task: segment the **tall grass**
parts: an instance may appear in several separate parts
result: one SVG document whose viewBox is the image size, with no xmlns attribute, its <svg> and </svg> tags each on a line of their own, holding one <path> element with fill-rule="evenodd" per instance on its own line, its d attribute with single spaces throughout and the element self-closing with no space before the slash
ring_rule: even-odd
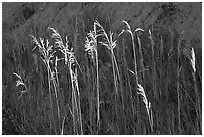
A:
<svg viewBox="0 0 204 137">
<path fill-rule="evenodd" d="M 134 64 L 135 76 L 135 81 L 137 86 L 138 82 L 138 77 L 137 72 L 138 74 L 137 69 L 137 65 L 136 50 L 135 43 L 134 30 L 133 32 L 129 24 L 124 20 L 121 22 L 125 23 L 125 25 L 127 29 L 124 30 L 124 28 L 118 36 L 122 35 L 124 32 L 127 32 L 131 35 L 132 47 L 134 58 Z M 139 118 L 138 113 L 139 115 L 138 111 L 137 112 L 136 110 L 137 114 L 137 118 L 136 116 L 137 122 L 138 126 L 139 124 Z M 138 110 L 139 107 L 138 105 L 139 103 L 139 99 L 137 96 L 137 108 L 136 109 Z M 137 88 L 136 91 L 137 93 Z"/>
<path fill-rule="evenodd" d="M 193 71 L 190 73 L 192 73 L 194 86 L 193 87 L 195 93 L 196 99 L 194 104 L 194 102 L 188 94 L 186 93 L 191 101 L 192 103 L 193 101 L 196 111 L 197 118 L 196 123 L 199 124 L 195 127 L 199 127 L 200 124 L 201 126 L 201 111 L 200 100 L 200 96 L 198 90 L 196 75 L 195 76 L 196 72 L 196 58 L 194 48 L 189 47 L 185 47 L 182 51 L 183 54 L 185 54 L 183 55 L 187 57 L 190 62 L 190 64 L 192 68 Z M 196 129 L 198 130 L 199 133 L 200 131 L 200 129 Z"/>
<path fill-rule="evenodd" d="M 68 66 L 69 71 L 71 80 L 72 92 L 72 110 L 73 122 L 73 126 L 74 134 L 79 134 L 83 135 L 83 131 L 81 113 L 81 104 L 79 88 L 78 83 L 78 79 L 77 66 L 77 64 L 79 68 L 79 65 L 75 57 L 74 53 L 74 49 L 72 47 L 70 50 L 70 47 L 68 43 L 69 42 L 67 37 L 66 35 L 65 44 L 64 43 L 61 36 L 60 35 L 54 28 L 48 28 L 51 29 L 53 32 L 51 37 L 54 39 L 55 39 L 55 43 L 56 45 L 64 56 L 64 64 Z M 79 127 L 79 131 L 78 129 Z"/>
<path fill-rule="evenodd" d="M 51 78 L 53 83 L 55 96 L 56 97 L 57 107 L 58 120 L 58 124 L 59 122 L 60 123 L 61 119 L 60 112 L 59 99 L 58 95 L 59 93 L 59 89 L 58 91 L 59 87 L 58 74 L 57 66 L 58 64 L 57 63 L 60 59 L 57 58 L 57 55 L 56 57 L 54 65 L 56 65 L 54 67 L 54 71 L 51 72 Z M 58 134 L 61 129 L 60 128 L 60 124 L 59 124 L 58 125 Z"/>
<path fill-rule="evenodd" d="M 141 94 L 143 102 L 144 102 L 147 112 L 148 116 L 149 123 L 151 128 L 151 131 L 153 131 L 153 120 L 151 108 L 151 102 L 149 102 L 147 98 L 143 87 L 139 84 L 138 85 L 138 91 L 141 91 L 137 93 L 140 94 Z"/>
<path fill-rule="evenodd" d="M 141 33 L 140 35 L 140 31 L 144 32 L 144 30 L 140 28 L 138 28 L 133 32 L 138 33 L 136 35 L 139 47 L 139 55 L 140 59 L 139 63 L 141 68 L 141 80 L 144 84 L 145 82 L 144 81 L 145 75 L 145 71 L 144 62 L 142 50 L 142 46 L 140 38 Z"/>
<path fill-rule="evenodd" d="M 54 124 L 54 130 L 55 128 L 56 130 L 56 125 L 54 121 L 53 107 L 52 100 L 51 87 L 52 75 L 52 71 L 50 65 L 51 61 L 52 63 L 52 58 L 54 57 L 54 53 L 57 52 L 53 50 L 53 45 L 50 45 L 48 39 L 45 41 L 44 39 L 40 38 L 39 37 L 39 42 L 34 36 L 30 35 L 32 37 L 33 41 L 33 42 L 35 45 L 34 49 L 33 50 L 37 47 L 40 54 L 41 58 L 47 69 L 48 86 L 50 99 L 50 135 L 52 132 L 52 121 L 51 123 L 52 119 Z M 55 129 L 55 134 L 56 132 L 56 131 Z"/>
<path fill-rule="evenodd" d="M 21 88 L 20 96 L 12 96 L 12 100 L 21 99 L 22 102 L 14 101 L 12 110 L 5 113 L 10 115 L 15 112 L 17 105 L 20 109 L 19 116 L 16 110 L 16 116 L 12 116 L 14 125 L 19 126 L 18 131 L 22 134 L 69 134 L 81 135 L 88 134 L 201 134 L 201 116 L 202 112 L 201 108 L 200 85 L 197 76 L 198 71 L 196 67 L 198 61 L 193 47 L 184 47 L 186 41 L 176 34 L 170 29 L 157 29 L 151 30 L 138 28 L 133 30 L 128 22 L 124 20 L 125 28 L 117 35 L 114 29 L 108 30 L 99 23 L 105 24 L 107 22 L 97 21 L 91 22 L 90 27 L 84 26 L 83 34 L 78 33 L 80 22 L 77 17 L 74 34 L 70 28 L 70 35 L 66 34 L 65 37 L 53 28 L 48 28 L 51 32 L 50 39 L 37 38 L 31 34 L 32 42 L 36 45 L 32 52 L 37 49 L 39 53 L 40 63 L 43 62 L 41 67 L 36 56 L 35 65 L 38 68 L 26 73 L 37 77 L 39 73 L 39 80 L 34 80 L 28 83 L 17 73 L 16 69 L 11 70 L 17 79 L 15 87 Z M 88 58 L 83 56 L 77 48 L 83 49 L 84 53 L 88 53 Z M 20 117 L 19 119 L 23 124 L 17 124 L 15 117 Z M 13 60 L 17 61 L 21 58 L 16 55 Z M 29 99 L 26 99 L 26 93 L 29 93 Z M 151 71 L 145 71 L 148 66 Z M 127 31 L 128 35 L 124 35 Z M 133 70 L 130 69 L 133 65 Z"/>
<path fill-rule="evenodd" d="M 116 47 L 116 41 L 117 43 L 116 39 L 114 42 L 113 38 L 113 34 L 110 30 L 109 33 L 109 37 L 108 35 L 105 31 L 103 27 L 97 22 L 96 21 L 96 25 L 100 28 L 101 33 L 100 33 L 104 38 L 104 40 L 99 42 L 100 44 L 104 46 L 109 50 L 110 50 L 111 54 L 111 58 L 112 66 L 113 76 L 115 92 L 115 102 L 116 116 L 117 126 L 119 126 L 119 117 L 118 112 L 119 114 L 117 105 L 118 103 L 117 104 L 118 101 L 119 91 L 118 87 L 119 87 L 118 81 L 120 77 L 119 70 L 116 59 L 114 52 L 114 48 Z M 119 127 L 117 127 L 116 130 L 116 134 L 119 134 Z"/>
<path fill-rule="evenodd" d="M 93 27 L 93 31 L 90 31 L 87 35 L 85 45 L 85 51 L 87 51 L 89 55 L 91 55 L 92 60 L 93 60 L 96 65 L 96 85 L 97 101 L 97 133 L 99 132 L 100 128 L 100 99 L 99 82 L 99 68 L 98 61 L 99 63 L 98 56 L 98 47 L 97 43 L 98 45 L 97 39 L 101 34 L 96 33 L 99 31 L 97 29 L 98 23 L 99 22 L 95 21 Z"/>
</svg>

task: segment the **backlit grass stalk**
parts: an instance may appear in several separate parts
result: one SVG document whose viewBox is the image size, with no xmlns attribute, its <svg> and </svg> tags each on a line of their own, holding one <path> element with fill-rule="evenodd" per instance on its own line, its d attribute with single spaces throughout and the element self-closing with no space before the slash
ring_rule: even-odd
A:
<svg viewBox="0 0 204 137">
<path fill-rule="evenodd" d="M 51 78 L 53 83 L 55 96 L 56 97 L 57 105 L 58 121 L 59 121 L 59 124 L 61 119 L 60 116 L 60 112 L 59 103 L 58 92 L 58 88 L 56 87 L 58 87 L 57 83 L 55 79 L 56 76 L 53 75 L 56 75 L 56 72 L 52 71 L 51 74 Z M 60 123 L 59 125 L 58 128 L 59 126 L 59 132 L 61 129 L 60 128 Z"/>
<path fill-rule="evenodd" d="M 44 39 L 40 38 L 39 37 L 39 42 L 34 36 L 30 35 L 33 39 L 33 43 L 36 45 L 33 50 L 36 48 L 38 48 L 38 50 L 41 56 L 41 58 L 45 65 L 47 69 L 48 85 L 49 90 L 50 102 L 50 112 L 51 110 L 50 117 L 50 133 L 52 133 L 51 130 L 52 128 L 51 123 L 52 125 L 51 120 L 53 116 L 53 118 L 54 126 L 56 127 L 54 120 L 53 109 L 52 101 L 51 86 L 51 74 L 52 70 L 51 72 L 50 62 L 52 62 L 52 60 L 50 60 L 54 57 L 54 53 L 57 51 L 53 51 L 53 45 L 50 45 L 48 40 L 47 38 L 46 43 Z"/>
<path fill-rule="evenodd" d="M 57 66 L 58 68 L 58 61 L 62 60 L 62 58 L 58 59 L 58 57 L 56 56 L 54 65 L 53 78 L 53 82 L 55 93 L 57 104 L 58 115 L 59 125 L 59 130 L 61 131 L 62 130 L 60 126 L 61 124 L 60 125 L 61 117 L 60 110 L 59 99 L 58 94 L 60 93 L 59 90 L 59 84 L 58 71 Z"/>
<path fill-rule="evenodd" d="M 100 99 L 99 84 L 99 74 L 98 59 L 97 43 L 97 37 L 101 35 L 102 34 L 97 34 L 98 30 L 97 32 L 97 23 L 99 22 L 95 21 L 94 23 L 94 27 L 92 32 L 91 30 L 87 35 L 85 45 L 85 51 L 89 52 L 88 53 L 92 58 L 92 59 L 96 64 L 96 71 L 97 87 L 97 133 L 99 132 L 100 124 Z"/>
<path fill-rule="evenodd" d="M 118 119 L 119 119 L 117 105 L 117 100 L 119 99 L 117 99 L 119 95 L 118 86 L 118 80 L 120 76 L 119 73 L 119 71 L 116 59 L 114 53 L 114 49 L 116 46 L 116 41 L 117 40 L 113 41 L 113 34 L 110 30 L 109 35 L 109 37 L 102 26 L 97 22 L 97 25 L 100 27 L 102 32 L 101 31 L 102 36 L 106 37 L 105 38 L 103 42 L 98 42 L 102 45 L 106 47 L 110 50 L 111 54 L 112 67 L 113 73 L 114 82 L 115 92 L 116 93 L 115 96 L 115 101 L 116 117 L 116 121 L 119 122 Z M 119 123 L 117 123 L 117 134 L 119 134 L 119 127 L 118 129 Z M 116 69 L 117 71 L 118 77 L 116 74 Z M 122 105 L 123 103 L 123 98 L 122 100 Z M 124 104 L 123 107 L 124 109 Z"/>
<path fill-rule="evenodd" d="M 69 70 L 71 80 L 72 90 L 72 106 L 73 126 L 74 134 L 78 134 L 79 133 L 82 135 L 83 135 L 83 129 L 82 124 L 81 111 L 80 98 L 80 94 L 78 86 L 78 85 L 77 65 L 79 68 L 79 64 L 77 61 L 75 57 L 73 48 L 70 48 L 68 44 L 69 40 L 68 42 L 67 35 L 65 39 L 65 44 L 64 44 L 62 39 L 60 35 L 55 29 L 51 28 L 48 29 L 51 29 L 53 32 L 51 37 L 55 39 L 55 43 L 56 45 L 63 54 L 64 55 L 65 65 L 67 65 Z M 78 133 L 78 127 L 80 130 Z"/>
<path fill-rule="evenodd" d="M 125 25 L 127 29 L 123 30 L 122 31 L 118 36 L 122 35 L 124 32 L 128 32 L 131 36 L 132 44 L 133 48 L 132 46 L 133 50 L 134 58 L 134 66 L 135 74 L 135 78 L 136 86 L 138 84 L 138 80 L 137 69 L 137 61 L 136 52 L 135 41 L 134 36 L 134 32 L 136 32 L 143 29 L 139 28 L 138 28 L 133 31 L 132 30 L 129 24 L 124 20 L 121 22 L 125 23 Z M 139 97 L 137 97 L 137 109 L 139 108 Z M 138 124 L 139 126 L 139 114 L 137 110 L 137 119 Z M 137 93 L 137 88 L 136 91 Z"/>
<path fill-rule="evenodd" d="M 194 88 L 196 99 L 196 104 L 195 102 L 196 111 L 198 119 L 198 123 L 200 123 L 201 119 L 201 111 L 200 100 L 200 96 L 198 90 L 197 82 L 195 74 L 196 72 L 196 60 L 194 48 L 191 48 L 187 47 L 183 50 L 183 54 L 190 60 L 190 64 L 191 64 L 193 70 L 192 75 L 193 76 Z"/>
<path fill-rule="evenodd" d="M 76 89 L 77 93 L 78 103 L 79 108 L 78 106 L 79 112 L 79 120 L 78 118 L 80 125 L 81 130 L 80 128 L 81 131 L 81 135 L 83 135 L 83 131 L 82 122 L 82 118 L 81 109 L 81 105 L 80 100 L 81 102 L 79 89 L 78 80 L 78 74 L 77 69 L 74 74 L 74 78 L 75 82 L 74 80 Z"/>
<path fill-rule="evenodd" d="M 202 123 L 201 120 L 202 122 L 202 117 L 201 113 L 202 115 L 201 111 L 200 100 L 200 96 L 198 90 L 197 82 L 195 72 L 196 74 L 196 61 L 194 49 L 193 47 L 191 50 L 191 64 L 193 69 L 192 76 L 193 74 L 194 88 L 196 97 L 196 101 L 197 103 L 196 104 L 198 105 L 196 105 L 198 109 L 198 115 L 197 113 L 198 117 L 198 121 L 197 119 L 198 122 L 199 123 Z M 202 127 L 200 126 L 201 124 L 199 126 L 199 124 L 198 125 L 198 127 Z M 199 129 L 202 133 L 201 129 L 202 128 Z"/>
<path fill-rule="evenodd" d="M 144 77 L 145 78 L 144 72 L 145 74 L 144 61 L 143 63 L 144 58 L 143 60 L 142 46 L 139 34 L 137 33 L 136 35 L 137 37 L 139 48 L 140 62 L 141 71 L 142 75 L 141 73 L 142 78 L 141 76 L 141 80 L 144 84 L 144 79 L 145 81 Z M 139 28 L 134 31 L 136 32 L 140 31 L 144 32 L 144 30 Z"/>
<path fill-rule="evenodd" d="M 198 112 L 199 117 L 198 115 L 199 119 L 200 120 L 201 120 L 201 116 L 200 118 L 201 114 L 200 101 L 200 96 L 198 92 L 197 82 L 195 74 L 196 72 L 196 61 L 194 49 L 193 47 L 191 50 L 191 58 L 190 62 L 191 60 L 191 65 L 193 69 L 192 75 L 193 75 L 194 84 L 194 88 L 197 100 Z"/>
<path fill-rule="evenodd" d="M 139 92 L 137 93 L 140 94 L 142 97 L 142 99 L 145 105 L 147 113 L 148 113 L 148 118 L 152 133 L 153 131 L 153 120 L 151 108 L 151 102 L 148 101 L 143 87 L 139 84 L 137 86 L 139 87 L 137 88 Z"/>
<path fill-rule="evenodd" d="M 127 28 L 126 30 L 122 30 L 122 31 L 118 36 L 122 35 L 125 31 L 126 32 L 130 33 L 132 42 L 134 58 L 134 66 L 136 76 L 135 74 L 136 85 L 137 83 L 138 85 L 138 81 L 137 68 L 137 62 L 136 57 L 135 44 L 134 33 L 131 29 L 130 25 L 124 20 L 121 22 L 125 23 L 125 24 Z M 136 28 L 135 32 L 137 30 Z"/>
<path fill-rule="evenodd" d="M 64 116 L 61 129 L 61 135 L 65 134 L 64 133 L 64 128 L 65 116 Z"/>
<path fill-rule="evenodd" d="M 58 58 L 56 55 L 55 62 L 55 67 L 54 65 L 56 79 L 56 83 L 59 89 L 59 80 L 58 73 L 59 73 L 57 68 L 58 64 L 58 61 L 62 60 L 62 58 Z"/>
<path fill-rule="evenodd" d="M 81 113 L 80 96 L 78 85 L 78 79 L 77 70 L 76 66 L 73 65 L 76 65 L 76 60 L 75 58 L 73 48 L 68 54 L 69 64 L 68 62 L 69 66 L 68 64 L 71 79 L 72 87 L 72 103 L 73 107 L 71 108 L 73 108 L 72 113 L 75 114 L 76 119 L 75 120 L 76 125 L 78 125 L 79 123 L 80 134 L 83 135 L 82 122 Z M 78 131 L 75 132 L 78 134 Z M 76 115 L 75 113 L 76 110 Z"/>
<path fill-rule="evenodd" d="M 76 121 L 80 126 L 80 134 L 83 135 L 82 123 L 81 112 L 80 97 L 78 82 L 78 79 L 77 66 L 74 65 L 76 65 L 76 61 L 73 50 L 71 53 L 70 51 L 69 58 L 69 68 L 71 77 L 72 89 L 73 93 L 72 91 L 74 97 L 74 101 L 73 99 L 74 104 L 76 104 L 76 111 L 77 115 L 76 113 L 77 117 Z M 75 110 L 71 111 L 74 112 Z"/>
<path fill-rule="evenodd" d="M 54 66 L 54 70 L 56 71 L 53 71 L 53 82 L 56 98 L 57 100 L 58 114 L 59 123 L 61 119 L 60 113 L 59 98 L 58 99 L 59 89 L 59 82 L 58 71 L 57 66 L 58 68 L 58 61 L 62 60 L 62 58 L 58 58 L 56 55 Z"/>
<path fill-rule="evenodd" d="M 63 53 L 64 57 L 64 61 L 65 65 L 69 66 L 67 67 L 70 68 L 69 65 L 69 58 L 68 60 L 69 50 L 70 52 L 68 45 L 67 37 L 66 36 L 66 41 L 65 46 L 62 39 L 59 33 L 53 28 L 47 28 L 53 31 L 52 36 L 51 36 L 54 40 L 55 38 L 55 43 L 58 48 L 60 48 L 60 51 Z M 77 129 L 76 125 L 76 121 L 75 108 L 77 107 L 75 101 L 76 103 L 73 89 L 73 82 L 72 84 L 72 112 L 73 128 L 74 134 L 76 134 L 76 129 Z M 69 69 L 69 71 L 71 77 L 71 73 Z"/>
<path fill-rule="evenodd" d="M 97 24 L 101 29 L 102 33 L 101 31 L 102 36 L 103 36 L 105 37 L 104 42 L 99 42 L 100 44 L 106 47 L 107 47 L 108 51 L 109 49 L 111 53 L 112 63 L 113 68 L 114 80 L 115 86 L 118 87 L 117 81 L 117 77 L 119 78 L 120 76 L 118 66 L 114 52 L 114 47 L 115 49 L 117 40 L 113 41 L 113 34 L 110 30 L 109 34 L 109 38 L 108 35 L 105 31 L 103 27 L 98 23 Z M 118 95 L 118 91 L 116 91 L 117 96 Z M 117 70 L 117 75 L 119 76 L 116 76 L 116 72 Z"/>
<path fill-rule="evenodd" d="M 75 121 L 74 122 L 76 126 L 78 122 L 78 121 L 82 119 L 78 117 L 81 116 L 79 114 L 79 110 L 78 106 L 79 106 L 77 99 L 76 90 L 75 85 L 75 81 L 77 77 L 75 79 L 75 74 L 72 70 L 71 65 L 69 65 L 70 74 L 71 78 L 72 92 L 72 112 L 74 116 L 75 117 L 76 117 Z M 78 133 L 77 127 L 76 127 L 75 131 L 77 135 Z M 81 134 L 83 134 L 82 131 L 81 129 Z M 80 126 L 81 128 L 82 130 L 82 126 Z M 81 125 L 81 122 L 80 123 Z"/>
<path fill-rule="evenodd" d="M 113 44 L 111 40 L 110 42 L 107 36 L 106 40 L 107 38 L 107 43 L 103 42 L 100 42 L 100 43 L 108 48 L 111 52 L 111 56 L 112 60 L 111 59 L 112 63 L 112 65 L 114 80 L 115 90 L 117 97 L 119 95 L 118 90 L 118 85 L 116 73 L 116 70 L 114 70 L 117 68 L 118 71 L 116 59 L 115 58 L 114 51 L 113 51 L 116 46 L 116 41 L 113 42 Z M 112 37 L 112 33 L 110 31 L 111 35 L 110 33 L 110 37 Z M 115 64 L 116 66 L 116 67 L 115 69 Z M 115 63 L 116 61 L 116 64 Z"/>
</svg>

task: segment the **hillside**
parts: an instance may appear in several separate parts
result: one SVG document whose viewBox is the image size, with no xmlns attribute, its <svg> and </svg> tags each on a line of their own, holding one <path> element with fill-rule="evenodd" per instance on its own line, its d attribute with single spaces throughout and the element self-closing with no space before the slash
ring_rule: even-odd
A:
<svg viewBox="0 0 204 137">
<path fill-rule="evenodd" d="M 8 3 L 4 2 L 2 5 L 2 101 L 2 127 L 3 134 L 60 134 L 64 128 L 64 134 L 179 134 L 202 134 L 201 119 L 202 113 L 202 17 L 202 3 L 141 3 L 103 2 L 87 3 L 83 2 L 73 3 L 35 3 L 31 2 L 27 3 Z M 70 46 L 68 50 L 72 47 L 77 61 L 74 67 L 73 75 L 76 75 L 77 68 L 77 84 L 72 85 L 72 79 L 70 79 L 72 69 L 59 61 L 58 73 L 54 76 L 50 75 L 53 79 L 49 81 L 49 74 L 40 54 L 35 46 L 30 35 L 36 37 L 39 41 L 39 37 L 49 39 L 51 45 L 55 46 L 55 39 L 52 39 L 52 30 L 48 29 L 49 27 L 53 28 L 62 36 L 62 41 L 67 43 Z M 99 43 L 105 38 L 99 37 L 96 42 L 97 46 L 98 60 L 94 61 L 86 52 L 84 48 L 87 33 L 94 29 L 93 26 L 96 19 L 108 34 L 109 31 L 113 32 L 113 39 L 118 41 L 114 50 L 115 60 L 106 47 Z M 151 104 L 150 112 L 147 111 L 142 98 L 138 93 L 137 84 L 141 84 L 144 88 L 148 100 Z M 130 26 L 132 30 L 139 28 L 143 29 L 143 32 L 134 33 L 134 39 L 133 41 L 128 33 L 119 35 L 122 30 L 127 28 L 122 20 L 125 20 Z M 13 73 L 15 72 L 20 75 L 26 86 L 16 86 L 17 77 Z M 195 50 L 195 61 L 196 72 L 191 62 L 192 58 L 190 53 L 192 48 Z M 64 55 L 55 47 L 56 53 L 53 55 L 63 59 Z M 75 99 L 80 102 L 77 103 L 73 101 L 74 90 L 79 91 Z M 100 124 L 97 123 L 98 113 L 99 107 L 100 109 Z M 135 75 L 135 60 L 137 64 L 138 75 Z M 51 71 L 54 71 L 54 64 L 50 63 Z M 97 94 L 100 90 L 100 107 Z M 134 42 L 135 44 L 135 49 L 132 48 Z M 23 90 L 27 93 L 21 94 Z M 56 61 L 54 56 L 53 61 Z"/>
</svg>

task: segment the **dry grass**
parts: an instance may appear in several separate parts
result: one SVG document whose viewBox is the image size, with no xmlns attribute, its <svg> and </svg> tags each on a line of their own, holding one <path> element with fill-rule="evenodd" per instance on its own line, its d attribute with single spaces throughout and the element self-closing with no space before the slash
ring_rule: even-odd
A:
<svg viewBox="0 0 204 137">
<path fill-rule="evenodd" d="M 79 65 L 75 57 L 74 53 L 74 49 L 72 47 L 70 50 L 70 47 L 68 43 L 68 38 L 66 37 L 65 41 L 65 45 L 60 35 L 55 29 L 51 28 L 48 29 L 51 29 L 53 32 L 51 37 L 55 40 L 55 44 L 59 49 L 62 53 L 64 55 L 64 59 L 65 63 L 64 64 L 68 66 L 69 71 L 71 80 L 72 90 L 72 110 L 73 122 L 73 126 L 74 134 L 79 134 L 83 135 L 82 123 L 81 112 L 80 94 L 79 89 L 78 83 L 78 79 L 77 64 L 79 67 Z"/>
<path fill-rule="evenodd" d="M 60 134 L 62 135 L 69 134 L 81 135 L 86 134 L 201 134 L 201 114 L 202 116 L 200 85 L 197 75 L 197 55 L 194 48 L 184 46 L 186 41 L 180 38 L 181 35 L 166 28 L 167 34 L 160 30 L 151 30 L 138 28 L 134 30 L 127 21 L 123 20 L 125 27 L 118 36 L 110 26 L 109 30 L 104 22 L 99 22 L 95 20 L 88 30 L 83 26 L 83 35 L 78 32 L 72 32 L 74 39 L 69 35 L 61 34 L 53 28 L 48 28 L 51 32 L 50 39 L 37 38 L 34 36 L 30 35 L 35 46 L 32 52 L 38 51 L 38 58 L 35 59 L 35 64 L 38 68 L 38 71 L 31 71 L 27 74 L 32 73 L 32 76 L 39 76 L 39 80 L 32 82 L 37 84 L 28 85 L 22 77 L 16 73 L 12 73 L 16 76 L 16 87 L 21 88 L 20 96 L 17 97 L 24 102 L 14 102 L 14 107 L 19 106 L 20 110 L 19 114 L 21 118 L 19 121 L 23 121 L 19 129 L 23 134 L 27 133 Z M 75 31 L 80 24 L 78 19 L 75 25 Z M 26 92 L 29 92 L 29 99 L 26 99 Z M 19 59 L 15 54 L 15 61 Z M 28 131 L 27 125 L 30 125 L 30 130 Z M 80 53 L 80 48 L 85 52 Z M 128 32 L 129 36 L 124 34 Z M 173 33 L 177 34 L 174 37 Z M 192 74 L 190 77 L 189 72 Z"/>
<path fill-rule="evenodd" d="M 30 35 L 32 38 L 33 42 L 35 45 L 34 49 L 33 49 L 34 51 L 37 47 L 40 54 L 40 56 L 47 69 L 48 86 L 49 90 L 50 101 L 50 122 L 49 120 L 50 124 L 50 133 L 52 133 L 52 122 L 51 122 L 52 120 L 54 124 L 54 129 L 57 129 L 56 128 L 56 123 L 54 121 L 55 121 L 54 118 L 53 109 L 52 98 L 51 87 L 52 75 L 52 71 L 50 65 L 51 61 L 52 63 L 52 58 L 53 58 L 56 51 L 53 50 L 53 45 L 50 45 L 49 43 L 49 39 L 45 40 L 41 38 L 40 37 L 38 42 L 37 38 L 31 35 Z M 55 134 L 56 132 L 56 130 L 55 130 Z"/>
</svg>

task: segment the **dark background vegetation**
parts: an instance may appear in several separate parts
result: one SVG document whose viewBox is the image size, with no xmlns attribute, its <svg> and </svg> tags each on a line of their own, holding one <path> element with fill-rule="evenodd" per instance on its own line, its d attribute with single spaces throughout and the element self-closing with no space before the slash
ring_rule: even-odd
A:
<svg viewBox="0 0 204 137">
<path fill-rule="evenodd" d="M 107 32 L 111 30 L 115 35 L 120 33 L 124 25 L 120 20 L 126 20 L 134 30 L 139 27 L 145 30 L 141 35 L 142 50 L 144 58 L 145 72 L 145 81 L 143 84 L 148 100 L 152 102 L 154 122 L 154 132 L 150 132 L 145 106 L 143 102 L 139 103 L 140 124 L 133 126 L 133 120 L 130 104 L 130 87 L 133 92 L 133 96 L 135 100 L 137 95 L 134 91 L 135 87 L 134 75 L 126 69 L 134 70 L 133 53 L 131 39 L 129 35 L 125 34 L 120 37 L 114 37 L 118 40 L 115 52 L 121 73 L 124 95 L 125 117 L 121 118 L 119 124 L 120 134 L 133 134 L 133 128 L 136 128 L 136 134 L 202 134 L 201 121 L 197 123 L 194 104 L 198 99 L 195 94 L 194 89 L 194 82 L 192 76 L 192 69 L 188 59 L 181 57 L 180 62 L 184 69 L 180 78 L 181 84 L 183 88 L 180 89 L 181 99 L 181 132 L 178 131 L 176 79 L 176 48 L 179 38 L 182 37 L 182 46 L 190 45 L 195 48 L 196 60 L 196 80 L 198 87 L 200 103 L 202 100 L 202 25 L 202 3 L 3 3 L 2 6 L 2 134 L 49 134 L 48 115 L 49 104 L 48 95 L 48 86 L 45 67 L 37 52 L 32 50 L 34 46 L 29 35 L 31 34 L 37 37 L 49 38 L 51 34 L 47 27 L 53 27 L 60 33 L 63 38 L 67 35 L 71 44 L 75 50 L 76 57 L 82 69 L 83 73 L 79 73 L 79 82 L 81 98 L 83 128 L 84 134 L 93 134 L 94 127 L 90 127 L 89 114 L 91 94 L 96 91 L 92 87 L 94 84 L 94 79 L 90 79 L 87 70 L 90 64 L 84 50 L 84 43 L 86 34 L 93 29 L 93 23 L 95 19 L 104 27 Z M 111 65 L 111 58 L 108 50 L 99 45 L 99 60 L 100 98 L 103 103 L 101 106 L 101 118 L 102 124 L 99 134 L 115 134 L 114 110 L 114 106 L 112 102 L 114 94 L 114 86 Z M 68 70 L 61 65 L 59 69 L 60 92 L 64 97 L 60 100 L 62 113 L 66 117 L 64 134 L 73 134 L 72 127 L 72 118 L 68 107 L 71 97 L 70 81 L 67 76 Z M 13 75 L 13 71 L 19 73 L 29 88 L 29 93 L 24 94 L 19 100 L 20 89 L 15 86 L 16 77 Z M 152 90 L 152 64 L 153 60 L 156 64 L 156 88 L 159 93 L 157 100 L 154 98 Z M 151 57 L 151 50 L 148 29 L 153 31 L 153 37 L 155 41 L 155 56 L 154 60 Z M 160 47 L 161 35 L 164 42 L 164 47 L 163 54 L 160 56 Z M 170 50 L 173 46 L 172 58 L 168 60 L 168 54 Z M 137 39 L 136 42 L 136 49 L 138 49 Z M 139 71 L 141 66 L 138 66 Z"/>
</svg>

